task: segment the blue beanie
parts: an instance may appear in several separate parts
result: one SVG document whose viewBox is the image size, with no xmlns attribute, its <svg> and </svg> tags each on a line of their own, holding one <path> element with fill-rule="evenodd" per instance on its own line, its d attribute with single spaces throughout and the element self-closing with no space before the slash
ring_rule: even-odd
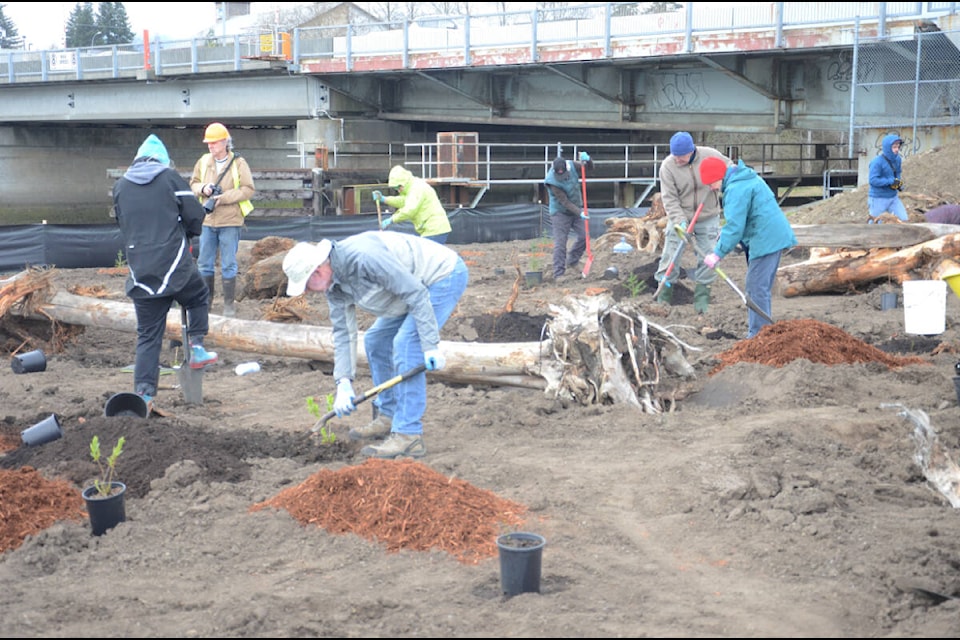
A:
<svg viewBox="0 0 960 640">
<path fill-rule="evenodd" d="M 672 155 L 677 156 L 685 155 L 695 151 L 695 145 L 692 136 L 687 132 L 681 131 L 674 134 L 670 140 L 670 151 Z"/>
<path fill-rule="evenodd" d="M 155 160 L 167 166 L 170 166 L 170 158 L 164 145 L 156 135 L 150 134 L 141 145 L 137 151 L 135 159 L 148 158 Z"/>
</svg>

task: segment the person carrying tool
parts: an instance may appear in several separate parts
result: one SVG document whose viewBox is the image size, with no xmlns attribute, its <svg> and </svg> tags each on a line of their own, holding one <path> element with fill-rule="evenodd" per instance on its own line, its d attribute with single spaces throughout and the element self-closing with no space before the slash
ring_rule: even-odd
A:
<svg viewBox="0 0 960 640">
<path fill-rule="evenodd" d="M 797 239 L 773 192 L 764 180 L 741 160 L 731 168 L 720 158 L 707 158 L 701 163 L 699 172 L 703 184 L 715 191 L 723 190 L 723 211 L 725 222 L 714 247 L 702 260 L 707 268 L 714 269 L 719 261 L 740 243 L 744 245 L 748 261 L 746 277 L 746 294 L 767 316 L 771 317 L 771 294 L 781 257 L 781 252 L 796 245 Z M 748 308 L 748 339 L 754 337 L 770 320 Z"/>
<path fill-rule="evenodd" d="M 190 317 L 187 348 L 191 350 L 190 368 L 200 368 L 218 361 L 217 353 L 204 350 L 204 338 L 208 331 L 209 293 L 189 252 L 189 239 L 200 235 L 204 216 L 203 208 L 182 177 L 173 169 L 165 146 L 157 136 L 150 134 L 137 150 L 133 163 L 113 187 L 113 211 L 119 226 L 129 271 L 124 291 L 133 300 L 137 321 L 137 340 L 134 373 L 134 390 L 150 407 L 157 390 L 160 356 L 168 313 L 175 299 Z"/>
<path fill-rule="evenodd" d="M 237 255 L 241 231 L 246 216 L 255 208 L 250 200 L 256 191 L 250 168 L 246 160 L 233 150 L 233 140 L 227 128 L 222 123 L 214 122 L 206 128 L 203 142 L 207 145 L 209 152 L 201 156 L 195 164 L 189 185 L 193 192 L 203 203 L 206 214 L 201 235 L 198 260 L 199 270 L 210 292 L 210 301 L 213 302 L 216 259 L 219 250 L 223 293 L 223 316 L 235 317 L 236 280 L 238 273 Z"/>
<path fill-rule="evenodd" d="M 581 183 L 581 175 L 584 169 L 593 169 L 593 161 L 587 152 L 581 150 L 578 161 L 565 160 L 560 154 L 555 158 L 544 180 L 548 192 L 549 202 L 548 212 L 551 220 L 553 243 L 553 279 L 557 280 L 564 276 L 567 268 L 576 266 L 586 251 L 587 233 Z M 568 253 L 567 245 L 571 230 L 575 235 L 575 240 Z"/>
<path fill-rule="evenodd" d="M 444 245 L 451 230 L 450 222 L 434 188 L 425 180 L 415 176 L 403 166 L 397 165 L 390 170 L 388 181 L 390 187 L 398 190 L 398 196 L 384 196 L 379 190 L 371 192 L 375 203 L 383 203 L 395 209 L 393 214 L 383 219 L 381 229 L 386 229 L 395 222 L 411 221 L 418 235 Z"/>
<path fill-rule="evenodd" d="M 373 381 L 377 386 L 418 366 L 424 366 L 429 371 L 442 369 L 446 361 L 439 347 L 439 331 L 455 309 L 467 286 L 468 272 L 466 265 L 455 251 L 436 242 L 410 234 L 387 231 L 367 231 L 336 242 L 325 239 L 316 244 L 301 242 L 289 250 L 283 261 L 283 269 L 288 279 L 287 296 L 299 296 L 306 290 L 326 293 L 334 344 L 334 375 L 337 391 L 333 409 L 340 418 L 357 408 L 352 383 L 356 375 L 357 307 L 378 317 L 364 334 L 364 346 Z M 426 374 L 421 372 L 382 391 L 373 402 L 375 415 L 372 423 L 349 430 L 349 439 L 358 440 L 389 438 L 379 444 L 371 444 L 360 450 L 363 455 L 388 459 L 404 456 L 419 458 L 425 455 L 422 418 L 426 409 Z"/>
<path fill-rule="evenodd" d="M 905 222 L 909 220 L 908 214 L 905 207 L 899 197 L 899 193 L 904 187 L 902 180 L 902 159 L 899 154 L 903 140 L 896 134 L 887 134 L 882 141 L 880 154 L 873 158 L 869 164 L 869 180 L 868 203 L 870 219 L 869 223 L 880 222 L 876 219 L 884 213 L 888 212 L 893 214 L 900 220 Z"/>
<path fill-rule="evenodd" d="M 701 250 L 701 255 L 706 255 L 712 248 L 719 233 L 721 206 L 717 193 L 705 188 L 699 179 L 699 170 L 702 162 L 708 158 L 718 158 L 728 165 L 732 164 L 730 159 L 712 147 L 696 146 L 690 133 L 679 130 L 670 139 L 670 154 L 662 162 L 659 169 L 660 190 L 670 229 L 675 225 L 680 225 L 688 230 L 688 236 Z M 656 299 L 660 303 L 671 304 L 673 296 L 673 285 L 679 278 L 679 263 L 667 274 L 681 241 L 675 233 L 667 233 L 657 270 L 654 277 L 659 282 L 666 280 Z M 717 276 L 699 260 L 695 272 L 694 309 L 699 314 L 706 313 L 710 300 L 710 289 Z M 689 225 L 701 203 L 702 207 L 692 230 Z"/>
</svg>

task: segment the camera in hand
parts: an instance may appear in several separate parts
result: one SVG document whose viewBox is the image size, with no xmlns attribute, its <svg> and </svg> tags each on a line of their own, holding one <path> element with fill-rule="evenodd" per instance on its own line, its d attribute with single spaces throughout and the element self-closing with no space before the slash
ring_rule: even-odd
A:
<svg viewBox="0 0 960 640">
<path fill-rule="evenodd" d="M 213 197 L 222 194 L 222 188 L 218 185 L 213 185 L 211 196 L 208 199 L 204 201 L 203 206 L 204 211 L 208 214 L 212 212 L 216 206 L 217 202 Z"/>
</svg>

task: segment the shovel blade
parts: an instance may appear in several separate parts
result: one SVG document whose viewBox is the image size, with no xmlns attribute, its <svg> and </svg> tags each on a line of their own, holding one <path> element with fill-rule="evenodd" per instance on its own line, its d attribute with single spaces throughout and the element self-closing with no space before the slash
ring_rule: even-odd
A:
<svg viewBox="0 0 960 640">
<path fill-rule="evenodd" d="M 199 405 L 202 404 L 202 383 L 203 369 L 191 369 L 188 362 L 183 362 L 177 371 L 179 383 L 184 400 L 189 404 Z"/>
</svg>

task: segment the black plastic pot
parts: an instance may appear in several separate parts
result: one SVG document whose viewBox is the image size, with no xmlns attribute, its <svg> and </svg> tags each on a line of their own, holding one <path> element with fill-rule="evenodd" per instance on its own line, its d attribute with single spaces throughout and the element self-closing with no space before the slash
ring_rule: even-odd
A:
<svg viewBox="0 0 960 640">
<path fill-rule="evenodd" d="M 544 537 L 534 533 L 522 532 L 515 532 L 499 536 L 496 540 L 499 554 L 501 577 L 501 586 L 503 594 L 509 597 L 527 592 L 539 593 L 540 589 L 542 554 L 546 541 Z"/>
<path fill-rule="evenodd" d="M 100 536 L 120 523 L 125 521 L 125 498 L 126 484 L 114 481 L 110 483 L 112 491 L 111 495 L 101 496 L 94 485 L 87 487 L 81 492 L 87 508 L 93 536 Z"/>
</svg>

